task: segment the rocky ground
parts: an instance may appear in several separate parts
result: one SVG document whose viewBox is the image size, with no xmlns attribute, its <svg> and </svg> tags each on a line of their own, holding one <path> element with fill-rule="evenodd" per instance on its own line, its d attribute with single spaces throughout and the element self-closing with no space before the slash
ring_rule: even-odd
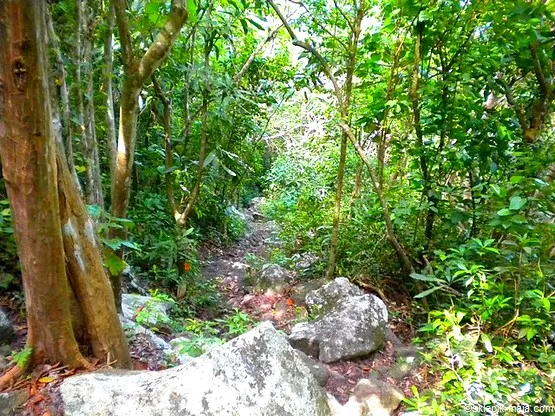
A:
<svg viewBox="0 0 555 416">
<path fill-rule="evenodd" d="M 401 399 L 412 395 L 411 387 L 417 385 L 420 391 L 432 384 L 434 378 L 428 374 L 428 368 L 421 363 L 419 350 L 409 344 L 414 331 L 407 321 L 411 301 L 394 291 L 377 294 L 354 285 L 342 277 L 328 283 L 321 278 L 305 278 L 303 272 L 319 260 L 314 256 L 305 256 L 296 260 L 293 266 L 286 268 L 272 262 L 272 253 L 280 244 L 277 225 L 263 217 L 254 206 L 244 213 L 249 226 L 246 236 L 235 244 L 226 247 L 206 246 L 202 249 L 203 277 L 214 280 L 223 295 L 227 310 L 239 310 L 249 315 L 255 322 L 267 321 L 288 335 L 288 344 L 294 347 L 300 360 L 307 366 L 314 377 L 307 381 L 306 394 L 293 400 L 305 401 L 305 412 L 315 404 L 307 403 L 317 396 L 310 380 L 324 387 L 335 416 L 401 415 L 405 411 Z M 182 351 L 182 344 L 190 340 L 190 334 L 174 334 L 164 330 L 170 317 L 171 303 L 137 294 L 124 294 L 122 323 L 129 339 L 136 370 L 163 370 L 173 365 L 185 364 L 189 367 L 209 368 L 219 362 L 237 367 L 237 372 L 246 364 L 241 361 L 230 364 L 225 352 L 235 344 L 219 349 L 223 353 L 210 352 L 194 360 Z M 62 382 L 77 373 L 55 366 L 45 367 L 14 387 L 8 393 L 0 394 L 0 415 L 31 415 L 54 416 L 62 413 L 61 385 L 75 385 L 64 397 L 67 404 L 92 399 L 87 392 L 111 390 L 122 381 L 116 378 L 76 378 L 86 384 Z M 0 344 L 10 344 L 0 349 L 0 374 L 7 368 L 11 351 L 23 347 L 26 333 L 25 321 L 17 311 L 21 304 L 3 298 L 0 311 Z M 282 372 L 290 366 L 283 357 L 289 354 L 281 345 L 277 350 L 268 352 L 268 366 L 275 366 L 275 371 Z M 178 386 L 163 374 L 152 377 L 180 395 Z M 249 342 L 238 341 L 247 356 L 253 345 L 260 351 L 260 340 L 256 337 Z M 146 373 L 131 384 L 152 383 L 151 376 Z M 269 331 L 268 342 L 280 344 L 277 334 Z M 264 369 L 259 369 L 264 386 L 270 379 Z M 232 390 L 228 394 L 249 396 L 249 392 Z M 293 399 L 281 388 L 284 403 Z M 15 413 L 6 409 L 23 404 L 23 408 Z M 128 400 L 133 400 L 134 387 L 130 387 Z M 97 363 L 98 370 L 105 370 L 103 363 Z M 221 381 L 216 373 L 211 383 Z M 266 408 L 267 404 L 257 403 L 258 408 Z M 89 414 L 76 412 L 74 403 L 72 414 Z M 259 399 L 253 396 L 250 400 L 254 403 Z"/>
<path fill-rule="evenodd" d="M 310 309 L 305 300 L 307 294 L 327 283 L 322 278 L 304 279 L 300 277 L 302 271 L 319 259 L 309 256 L 297 261 L 293 270 L 287 270 L 278 265 L 270 263 L 269 254 L 274 247 L 280 247 L 277 224 L 265 219 L 253 208 L 247 215 L 251 225 L 246 237 L 234 245 L 224 248 L 207 248 L 204 252 L 204 275 L 218 281 L 230 307 L 239 308 L 258 321 L 270 321 L 289 335 L 298 322 L 306 320 Z M 324 386 L 327 392 L 334 396 L 340 404 L 346 404 L 361 381 L 373 380 L 384 395 L 400 393 L 407 397 L 412 397 L 411 387 L 416 386 L 421 390 L 431 385 L 435 378 L 428 373 L 428 368 L 420 363 L 420 353 L 409 344 L 416 331 L 407 323 L 410 309 L 410 299 L 392 288 L 380 294 L 389 312 L 384 341 L 376 350 L 359 358 L 343 359 L 329 363 L 317 362 L 326 374 Z M 250 261 L 253 257 L 264 262 L 260 270 L 254 270 Z M 357 295 L 378 294 L 368 290 L 357 288 Z M 343 322 L 338 322 L 336 328 L 332 323 L 330 330 L 338 333 Z M 402 414 L 404 407 L 401 403 L 398 408 L 389 414 Z"/>
</svg>

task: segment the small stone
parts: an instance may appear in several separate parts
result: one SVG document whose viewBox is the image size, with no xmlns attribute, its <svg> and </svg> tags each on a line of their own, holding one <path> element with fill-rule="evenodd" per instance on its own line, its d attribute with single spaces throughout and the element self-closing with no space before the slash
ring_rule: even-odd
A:
<svg viewBox="0 0 555 416">
<path fill-rule="evenodd" d="M 26 390 L 18 390 L 10 392 L 6 393 L 0 393 L 0 416 L 11 416 L 16 415 L 17 410 L 29 399 L 29 395 Z"/>
<path fill-rule="evenodd" d="M 0 308 L 0 345 L 4 345 L 11 344 L 16 338 L 16 334 L 12 325 L 5 311 Z"/>
<path fill-rule="evenodd" d="M 0 372 L 2 372 L 7 369 L 10 363 L 10 360 L 5 357 L 6 356 L 0 355 Z"/>
<path fill-rule="evenodd" d="M 355 387 L 351 398 L 366 405 L 370 411 L 369 416 L 389 416 L 393 411 L 397 409 L 404 398 L 403 393 L 396 387 L 373 378 L 360 380 Z"/>
<path fill-rule="evenodd" d="M 259 273 L 251 278 L 256 292 L 262 292 L 268 295 L 273 295 L 278 294 L 292 282 L 293 276 L 291 272 L 284 268 L 276 264 L 265 264 Z"/>
</svg>

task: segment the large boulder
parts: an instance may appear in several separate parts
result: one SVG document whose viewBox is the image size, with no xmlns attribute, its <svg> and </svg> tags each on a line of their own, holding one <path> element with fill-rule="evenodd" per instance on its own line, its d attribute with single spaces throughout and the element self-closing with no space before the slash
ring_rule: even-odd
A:
<svg viewBox="0 0 555 416">
<path fill-rule="evenodd" d="M 7 314 L 0 308 L 0 345 L 4 345 L 12 343 L 16 339 L 16 334 L 13 327 L 8 318 Z"/>
<path fill-rule="evenodd" d="M 360 288 L 350 283 L 348 279 L 344 277 L 339 277 L 317 289 L 310 292 L 306 295 L 306 304 L 313 315 L 324 315 L 335 309 L 340 302 L 349 298 L 363 295 L 364 293 Z"/>
<path fill-rule="evenodd" d="M 169 301 L 159 299 L 152 297 L 133 294 L 122 294 L 122 312 L 124 317 L 128 319 L 132 319 L 145 326 L 152 327 L 159 325 L 167 325 L 170 321 L 169 313 L 170 313 L 173 304 Z"/>
<path fill-rule="evenodd" d="M 60 390 L 66 416 L 122 416 L 126 415 L 141 416 L 218 416 L 222 415 L 259 416 L 332 416 L 325 394 L 302 360 L 270 323 L 264 323 L 253 330 L 221 346 L 182 366 L 158 372 L 123 372 L 119 371 L 87 374 L 68 379 L 62 383 Z"/>
<path fill-rule="evenodd" d="M 381 347 L 384 342 L 388 315 L 386 306 L 380 299 L 373 295 L 367 294 L 365 295 L 357 296 L 340 301 L 333 310 L 315 321 L 300 323 L 293 327 L 289 339 L 292 346 L 326 363 L 366 356 Z"/>
<path fill-rule="evenodd" d="M 311 358 L 301 351 L 296 349 L 296 352 L 305 364 L 309 369 L 312 374 L 321 386 L 326 386 L 327 382 L 330 377 L 330 370 L 323 364 Z"/>
</svg>

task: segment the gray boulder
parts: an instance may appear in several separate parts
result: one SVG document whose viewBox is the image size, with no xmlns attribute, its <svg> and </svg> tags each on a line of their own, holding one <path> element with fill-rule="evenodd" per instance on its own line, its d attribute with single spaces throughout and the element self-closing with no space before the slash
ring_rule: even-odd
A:
<svg viewBox="0 0 555 416">
<path fill-rule="evenodd" d="M 284 268 L 276 264 L 266 264 L 258 274 L 253 277 L 253 282 L 254 290 L 258 292 L 263 292 L 269 294 L 277 294 L 287 287 L 293 281 L 293 276 L 291 272 Z"/>
<path fill-rule="evenodd" d="M 16 334 L 13 327 L 8 318 L 7 314 L 0 308 L 0 345 L 11 344 L 16 338 Z"/>
<path fill-rule="evenodd" d="M 124 317 L 130 319 L 137 321 L 141 325 L 153 327 L 159 325 L 164 325 L 170 322 L 169 314 L 172 307 L 172 303 L 167 301 L 148 296 L 144 296 L 133 294 L 122 294 L 122 312 Z"/>
<path fill-rule="evenodd" d="M 25 389 L 23 390 L 12 391 L 7 393 L 0 393 L 0 416 L 13 416 L 18 414 L 17 410 L 28 400 L 29 396 L 28 392 Z"/>
<path fill-rule="evenodd" d="M 309 280 L 301 282 L 297 284 L 291 288 L 291 297 L 294 301 L 296 305 L 301 306 L 306 306 L 306 297 L 309 293 L 322 287 L 326 282 L 326 278 L 321 278 L 319 279 Z"/>
<path fill-rule="evenodd" d="M 73 377 L 63 382 L 60 391 L 66 416 L 186 416 L 217 416 L 221 415 L 254 416 L 330 416 L 331 412 L 325 394 L 301 359 L 282 336 L 268 322 L 182 366 L 158 372 L 99 372 Z"/>
<path fill-rule="evenodd" d="M 330 377 L 330 370 L 325 366 L 319 362 L 311 358 L 301 351 L 296 349 L 296 352 L 305 364 L 309 369 L 312 374 L 321 386 L 326 386 L 327 382 Z"/>
<path fill-rule="evenodd" d="M 386 326 L 388 318 L 387 308 L 381 300 L 374 295 L 368 294 L 345 299 L 339 302 L 334 310 L 315 321 L 297 324 L 292 329 L 289 339 L 292 346 L 326 363 L 366 356 L 381 347 L 384 343 Z"/>
<path fill-rule="evenodd" d="M 306 296 L 306 304 L 313 315 L 324 315 L 332 311 L 342 301 L 351 297 L 364 295 L 364 293 L 361 289 L 349 282 L 348 278 L 340 277 L 328 283 L 318 289 L 308 293 Z"/>
</svg>

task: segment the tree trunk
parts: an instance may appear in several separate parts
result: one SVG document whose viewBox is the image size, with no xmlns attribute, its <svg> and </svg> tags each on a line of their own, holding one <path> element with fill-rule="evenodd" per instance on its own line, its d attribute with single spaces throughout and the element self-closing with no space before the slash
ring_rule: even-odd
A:
<svg viewBox="0 0 555 416">
<path fill-rule="evenodd" d="M 47 12 L 47 24 L 49 41 L 55 57 L 57 77 L 60 83 L 59 92 L 62 112 L 61 116 L 63 144 L 64 150 L 71 175 L 80 195 L 82 194 L 81 186 L 75 169 L 73 149 L 74 131 L 71 118 L 71 112 L 69 102 L 69 89 L 67 85 L 67 74 L 64 63 L 58 38 L 55 32 L 51 16 Z"/>
<path fill-rule="evenodd" d="M 30 367 L 45 361 L 73 367 L 90 366 L 80 353 L 72 325 L 70 301 L 74 293 L 85 324 L 88 342 L 96 357 L 120 367 L 129 367 L 130 359 L 125 338 L 117 316 L 108 280 L 105 275 L 92 224 L 76 189 L 63 153 L 61 143 L 56 143 L 49 97 L 45 3 L 28 0 L 7 0 L 0 3 L 0 35 L 7 40 L 6 47 L 0 50 L 0 150 L 8 192 L 12 209 L 21 264 L 28 320 L 27 347 L 31 349 L 31 355 L 23 367 L 16 366 L 0 379 L 0 387 L 7 384 Z"/>
<path fill-rule="evenodd" d="M 0 3 L 0 34 L 5 43 L 0 52 L 0 152 L 7 189 L 12 208 L 26 300 L 28 328 L 27 346 L 33 350 L 27 365 L 34 365 L 44 360 L 53 363 L 59 362 L 72 367 L 79 367 L 88 364 L 80 352 L 72 329 L 69 301 L 69 287 L 65 271 L 65 263 L 57 194 L 56 151 L 47 82 L 48 74 L 45 17 L 45 3 L 28 0 L 6 0 Z M 10 381 L 8 375 L 0 380 L 0 384 Z"/>
<path fill-rule="evenodd" d="M 104 58 L 103 81 L 103 89 L 105 96 L 105 100 L 106 110 L 105 114 L 106 124 L 106 145 L 108 150 L 110 175 L 111 181 L 115 177 L 116 157 L 116 153 L 117 145 L 114 107 L 113 90 L 113 44 L 114 16 L 114 10 L 112 5 L 108 3 L 107 27 L 104 38 Z"/>
<path fill-rule="evenodd" d="M 197 200 L 200 194 L 200 190 L 204 174 L 205 162 L 207 153 L 208 141 L 207 125 L 208 99 L 208 93 L 206 88 L 203 93 L 203 99 L 201 113 L 201 139 L 197 172 L 197 178 L 186 206 L 182 213 L 176 216 L 177 223 L 179 227 L 184 228 L 193 210 Z"/>
<path fill-rule="evenodd" d="M 120 37 L 124 73 L 119 118 L 119 129 L 116 153 L 116 162 L 115 172 L 112 179 L 112 215 L 117 218 L 126 218 L 130 195 L 136 139 L 138 114 L 138 97 L 143 84 L 166 59 L 175 40 L 188 18 L 188 13 L 184 0 L 173 0 L 172 9 L 165 25 L 147 51 L 140 59 L 135 56 L 132 43 L 125 0 L 111 0 Z M 117 308 L 121 309 L 121 276 L 112 276 L 112 287 Z M 112 231 L 111 238 L 127 238 L 125 229 Z"/>
<path fill-rule="evenodd" d="M 336 186 L 336 191 L 334 207 L 334 212 L 328 266 L 326 277 L 329 280 L 333 279 L 335 271 L 337 259 L 337 252 L 341 219 L 341 208 L 344 178 L 346 166 L 346 155 L 347 151 L 348 137 L 346 132 L 342 132 L 340 155 Z M 361 25 L 366 11 L 362 3 L 357 11 L 352 28 L 351 38 L 349 44 L 349 58 L 346 68 L 346 79 L 342 99 L 339 100 L 340 114 L 341 119 L 350 125 L 350 110 L 352 98 L 353 77 L 355 70 L 358 47 L 358 43 L 361 30 Z"/>
<path fill-rule="evenodd" d="M 329 280 L 333 280 L 337 261 L 337 252 L 339 237 L 339 233 L 341 218 L 341 202 L 343 191 L 343 186 L 345 170 L 347 146 L 348 139 L 346 134 L 342 132 L 340 155 L 338 171 L 336 183 L 336 193 L 335 195 L 332 231 L 330 242 L 330 247 L 327 272 L 325 277 Z"/>
<path fill-rule="evenodd" d="M 110 283 L 105 271 L 100 251 L 95 238 L 95 230 L 94 225 L 87 212 L 82 200 L 71 183 L 71 178 L 63 153 L 57 152 L 58 188 L 63 241 L 69 280 L 74 291 L 82 312 L 88 341 L 94 356 L 117 367 L 128 368 L 131 363 L 127 343 L 117 314 L 115 302 Z"/>
<path fill-rule="evenodd" d="M 77 94 L 79 109 L 79 119 L 81 127 L 81 139 L 82 151 L 86 167 L 85 195 L 87 203 L 104 207 L 104 203 L 101 180 L 95 120 L 94 101 L 94 88 L 92 64 L 92 55 L 94 28 L 92 20 L 92 13 L 87 0 L 77 0 L 77 7 L 78 20 L 77 59 L 76 79 L 77 83 Z"/>
</svg>

